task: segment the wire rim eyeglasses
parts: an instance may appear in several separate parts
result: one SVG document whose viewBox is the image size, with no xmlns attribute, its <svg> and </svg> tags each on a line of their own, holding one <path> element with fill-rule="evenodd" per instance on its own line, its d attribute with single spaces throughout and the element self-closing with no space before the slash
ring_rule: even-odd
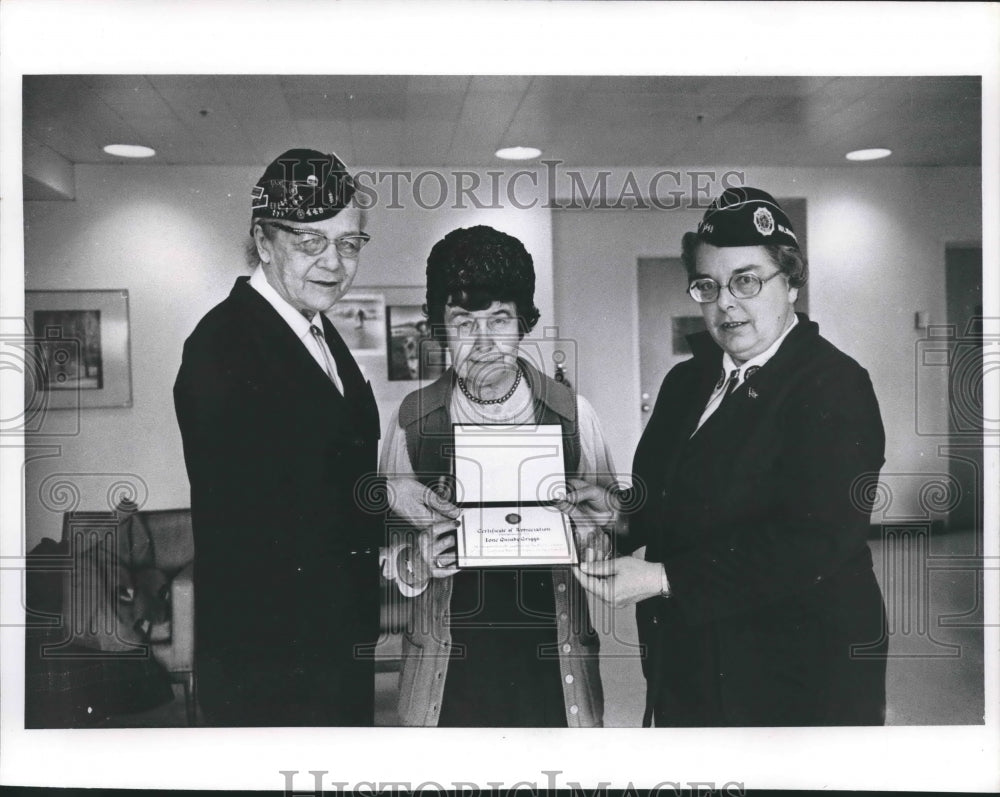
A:
<svg viewBox="0 0 1000 797">
<path fill-rule="evenodd" d="M 752 272 L 734 274 L 729 280 L 725 286 L 735 298 L 744 299 L 752 298 L 760 293 L 765 283 L 784 273 L 780 270 L 768 276 L 763 278 Z M 713 279 L 705 277 L 691 281 L 688 287 L 688 292 L 692 299 L 701 304 L 710 303 L 716 301 L 723 286 Z"/>
<path fill-rule="evenodd" d="M 478 332 L 483 331 L 491 335 L 502 335 L 510 332 L 512 328 L 517 322 L 517 317 L 502 315 L 485 318 L 465 317 L 455 321 L 451 325 L 459 337 L 466 338 L 472 337 Z"/>
</svg>

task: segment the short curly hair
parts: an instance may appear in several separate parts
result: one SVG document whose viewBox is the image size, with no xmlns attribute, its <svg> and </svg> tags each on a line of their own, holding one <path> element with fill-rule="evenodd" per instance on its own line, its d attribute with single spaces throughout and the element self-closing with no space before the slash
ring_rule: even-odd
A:
<svg viewBox="0 0 1000 797">
<path fill-rule="evenodd" d="M 520 335 L 527 334 L 537 323 L 540 313 L 534 303 L 535 275 L 532 258 L 519 239 L 485 225 L 453 230 L 434 245 L 427 259 L 426 278 L 426 302 L 424 309 L 430 324 L 433 337 L 440 342 L 445 340 L 444 312 L 447 305 L 458 306 L 468 310 L 484 310 L 494 301 L 511 302 L 515 305 Z"/>
<path fill-rule="evenodd" d="M 786 275 L 789 287 L 798 288 L 806 284 L 808 277 L 808 266 L 805 256 L 798 247 L 785 244 L 773 244 L 762 246 L 768 253 L 775 266 Z M 706 242 L 695 232 L 686 232 L 682 239 L 682 262 L 689 277 L 697 273 L 697 252 L 699 247 Z"/>
</svg>

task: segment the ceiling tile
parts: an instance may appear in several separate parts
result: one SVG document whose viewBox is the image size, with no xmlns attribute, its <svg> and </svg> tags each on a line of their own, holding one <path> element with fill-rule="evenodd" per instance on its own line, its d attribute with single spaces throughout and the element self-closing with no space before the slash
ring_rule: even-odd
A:
<svg viewBox="0 0 1000 797">
<path fill-rule="evenodd" d="M 898 156 L 893 163 L 979 164 L 981 80 L 973 76 L 902 77 L 694 76 L 594 76 L 342 75 L 37 75 L 24 77 L 24 132 L 74 162 L 107 162 L 100 148 L 112 137 L 127 137 L 156 147 L 165 163 L 263 163 L 290 146 L 303 145 L 336 150 L 347 162 L 395 165 L 497 165 L 493 151 L 502 144 L 524 143 L 542 147 L 546 155 L 589 166 L 734 163 L 800 165 L 842 164 L 847 145 L 882 138 L 896 143 Z"/>
<path fill-rule="evenodd" d="M 426 92 L 419 95 L 410 95 L 406 97 L 406 103 L 404 120 L 408 123 L 418 120 L 439 120 L 454 123 L 463 109 L 463 96 L 457 93 L 453 94 L 434 92 Z"/>
<path fill-rule="evenodd" d="M 306 126 L 301 127 L 290 118 L 276 120 L 266 119 L 259 119 L 246 126 L 246 135 L 255 153 L 254 162 L 258 164 L 268 163 L 290 147 L 318 147 L 322 142 L 318 137 L 314 139 L 306 131 Z M 343 143 L 337 138 L 335 151 L 349 163 L 350 136 L 345 134 Z"/>
<path fill-rule="evenodd" d="M 410 95 L 431 94 L 452 94 L 460 96 L 468 89 L 471 80 L 470 76 L 454 75 L 434 76 L 416 75 L 407 78 L 406 91 Z"/>
<path fill-rule="evenodd" d="M 349 158 L 347 154 L 352 148 L 352 134 L 350 124 L 343 120 L 309 119 L 301 119 L 295 125 L 298 136 L 292 139 L 287 139 L 284 148 L 296 147 L 300 146 L 319 150 L 325 152 L 335 152 L 343 159 Z"/>
<path fill-rule="evenodd" d="M 532 76 L 499 76 L 477 75 L 469 78 L 468 91 L 472 93 L 490 93 L 494 92 L 522 94 L 526 91 L 532 82 Z"/>
<path fill-rule="evenodd" d="M 255 76 L 224 75 L 216 77 L 216 86 L 225 99 L 226 103 L 234 117 L 246 121 L 257 119 L 277 119 L 288 118 L 290 111 L 283 85 L 278 77 L 265 75 Z"/>
</svg>

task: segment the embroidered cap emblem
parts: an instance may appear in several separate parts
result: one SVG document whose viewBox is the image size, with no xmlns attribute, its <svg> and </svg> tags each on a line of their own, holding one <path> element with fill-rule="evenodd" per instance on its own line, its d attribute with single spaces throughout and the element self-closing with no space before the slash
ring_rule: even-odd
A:
<svg viewBox="0 0 1000 797">
<path fill-rule="evenodd" d="M 775 228 L 775 224 L 774 219 L 770 211 L 765 207 L 759 207 L 754 211 L 753 220 L 755 226 L 757 230 L 761 235 L 768 236 L 772 234 Z"/>
</svg>

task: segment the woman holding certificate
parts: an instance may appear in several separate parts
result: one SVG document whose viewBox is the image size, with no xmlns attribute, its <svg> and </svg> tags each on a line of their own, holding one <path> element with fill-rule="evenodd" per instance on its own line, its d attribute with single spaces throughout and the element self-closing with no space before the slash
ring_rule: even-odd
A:
<svg viewBox="0 0 1000 797">
<path fill-rule="evenodd" d="M 387 477 L 394 526 L 383 564 L 384 575 L 396 583 L 407 606 L 398 714 L 402 724 L 424 726 L 558 727 L 601 726 L 603 697 L 598 665 L 599 642 L 591 624 L 585 594 L 569 569 L 575 561 L 604 555 L 602 517 L 591 517 L 589 536 L 579 521 L 574 532 L 552 501 L 542 501 L 554 483 L 610 485 L 614 468 L 597 419 L 589 403 L 541 372 L 521 342 L 540 317 L 534 302 L 535 277 L 532 258 L 518 239 L 486 226 L 453 230 L 433 247 L 427 262 L 426 310 L 434 339 L 446 346 L 452 365 L 438 381 L 407 396 L 390 422 L 379 468 Z M 538 459 L 547 456 L 550 460 L 539 470 Z"/>
<path fill-rule="evenodd" d="M 619 554 L 645 547 L 644 561 L 630 556 L 581 564 L 579 579 L 594 595 L 620 606 L 635 603 L 647 685 L 645 723 L 660 726 L 777 726 L 882 724 L 884 716 L 887 637 L 883 602 L 866 538 L 886 438 L 870 377 L 861 365 L 820 336 L 818 326 L 793 306 L 806 279 L 806 263 L 788 216 L 770 195 L 753 187 L 730 188 L 711 204 L 696 232 L 686 233 L 682 245 L 690 296 L 701 309 L 708 331 L 689 337 L 693 356 L 667 374 L 633 460 L 634 487 Z M 594 501 L 592 487 L 583 487 L 576 498 Z"/>
</svg>

